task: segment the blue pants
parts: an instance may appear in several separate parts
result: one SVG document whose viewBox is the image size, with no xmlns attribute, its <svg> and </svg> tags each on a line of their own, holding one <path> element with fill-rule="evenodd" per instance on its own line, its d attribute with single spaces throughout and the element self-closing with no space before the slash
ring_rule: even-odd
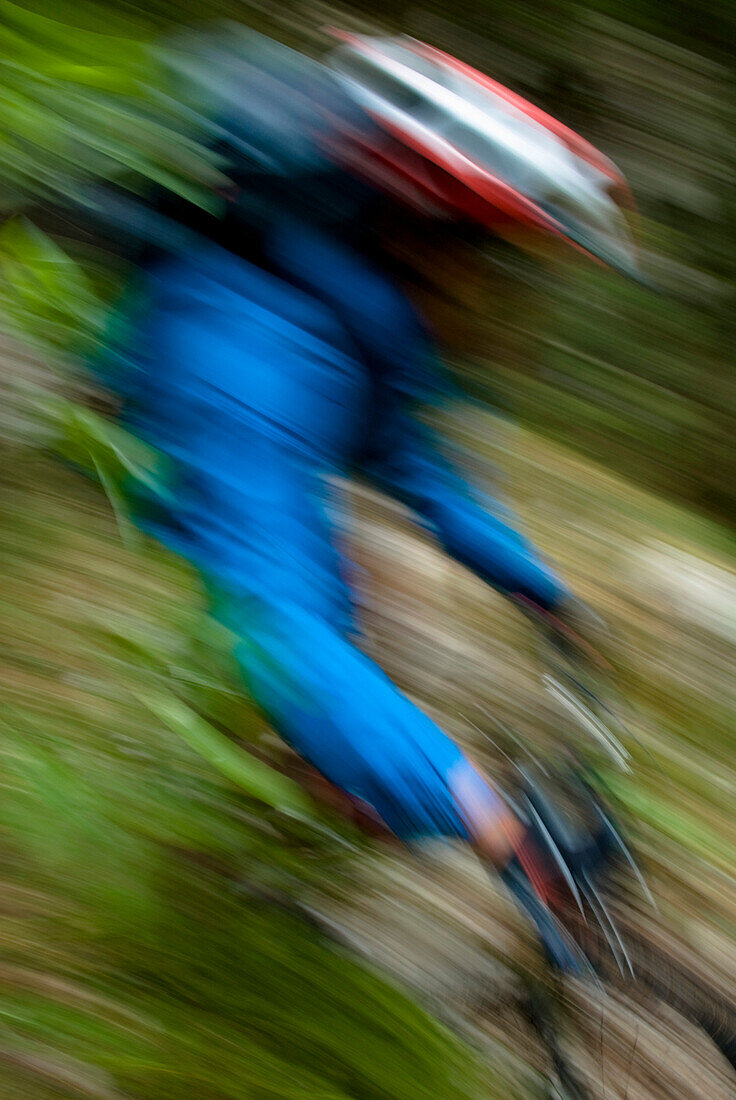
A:
<svg viewBox="0 0 736 1100">
<path fill-rule="evenodd" d="M 456 782 L 475 787 L 479 798 L 489 801 L 491 793 L 452 740 L 401 693 L 380 668 L 321 617 L 297 607 L 285 607 L 262 600 L 218 596 L 213 599 L 214 615 L 242 639 L 235 649 L 250 695 L 258 702 L 286 741 L 333 784 L 371 806 L 393 832 L 404 839 L 433 835 L 467 837 L 466 823 L 450 789 Z"/>
</svg>

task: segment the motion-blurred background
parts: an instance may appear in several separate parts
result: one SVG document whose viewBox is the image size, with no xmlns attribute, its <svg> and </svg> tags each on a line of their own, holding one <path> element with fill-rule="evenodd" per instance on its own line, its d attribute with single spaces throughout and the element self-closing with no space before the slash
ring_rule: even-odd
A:
<svg viewBox="0 0 736 1100">
<path fill-rule="evenodd" d="M 109 342 L 109 308 L 126 276 L 125 249 L 71 229 L 57 209 L 97 179 L 143 193 L 152 183 L 198 202 L 217 184 L 220 168 L 187 104 L 172 95 L 167 46 L 178 29 L 225 16 L 317 56 L 326 46 L 325 23 L 365 32 L 411 33 L 469 61 L 579 130 L 622 166 L 640 205 L 644 268 L 660 290 L 639 288 L 590 265 L 554 267 L 502 250 L 444 272 L 443 294 L 425 290 L 427 307 L 468 390 L 494 407 L 447 423 L 519 511 L 529 531 L 614 630 L 619 689 L 633 734 L 634 771 L 610 778 L 661 909 L 658 917 L 628 901 L 636 940 L 666 971 L 736 1000 L 736 757 L 733 664 L 736 653 L 734 301 L 736 240 L 733 133 L 736 109 L 731 61 L 736 10 L 713 0 L 493 3 L 359 4 L 236 2 L 15 4 L 0 0 L 0 447 L 0 1093 L 1 1097 L 435 1098 L 544 1095 L 548 1056 L 519 1010 L 519 987 L 538 969 L 534 945 L 504 897 L 455 852 L 431 866 L 373 848 L 302 796 L 283 750 L 240 694 L 224 638 L 205 617 L 196 577 L 184 564 L 136 535 L 118 486 L 126 471 L 156 478 L 148 456 L 114 426 L 83 368 Z M 492 766 L 500 750 L 478 734 L 479 713 L 542 753 L 560 724 L 526 626 L 381 499 L 359 488 L 355 492 L 354 553 L 365 570 L 367 641 L 400 685 Z M 676 1010 L 626 990 L 595 995 L 567 992 L 557 1011 L 564 1047 L 594 1096 L 665 1098 L 733 1096 L 733 1079 L 713 1047 Z"/>
</svg>

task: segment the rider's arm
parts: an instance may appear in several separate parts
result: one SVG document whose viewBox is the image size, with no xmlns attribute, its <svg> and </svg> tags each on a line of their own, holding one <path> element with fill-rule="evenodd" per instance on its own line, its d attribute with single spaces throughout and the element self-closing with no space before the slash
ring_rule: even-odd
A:
<svg viewBox="0 0 736 1100">
<path fill-rule="evenodd" d="M 408 415 L 395 417 L 391 446 L 380 461 L 371 465 L 370 472 L 385 489 L 408 505 L 430 524 L 440 541 L 453 557 L 470 568 L 491 585 L 509 594 L 521 596 L 547 609 L 551 609 L 567 595 L 568 591 L 534 546 L 517 531 L 492 497 L 473 485 L 443 453 L 440 441 Z"/>
<path fill-rule="evenodd" d="M 431 523 L 448 551 L 494 586 L 512 594 L 519 594 L 548 609 L 567 591 L 532 546 L 499 514 L 499 505 L 476 488 L 441 454 L 441 449 L 409 412 L 416 405 L 446 398 L 452 388 L 434 354 L 428 332 L 402 292 L 371 264 L 336 240 L 309 227 L 284 219 L 272 226 L 267 244 L 270 255 L 290 277 L 329 304 L 350 336 L 373 384 L 372 410 L 366 417 L 369 438 L 363 441 L 363 464 L 367 472 Z"/>
</svg>

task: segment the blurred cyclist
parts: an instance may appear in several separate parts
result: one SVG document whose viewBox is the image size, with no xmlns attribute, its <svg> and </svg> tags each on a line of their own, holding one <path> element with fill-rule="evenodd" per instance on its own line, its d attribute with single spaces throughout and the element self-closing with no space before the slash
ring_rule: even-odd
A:
<svg viewBox="0 0 736 1100">
<path fill-rule="evenodd" d="M 420 317 L 389 274 L 386 224 L 403 234 L 440 235 L 447 244 L 468 231 L 509 235 L 517 230 L 556 237 L 622 271 L 634 271 L 633 250 L 620 203 L 627 190 L 618 170 L 589 144 L 515 95 L 439 51 L 410 40 L 346 37 L 324 66 L 236 29 L 178 45 L 178 75 L 199 87 L 200 110 L 217 119 L 218 145 L 229 162 L 232 184 L 219 219 L 173 202 L 163 213 L 182 233 L 152 249 L 132 307 L 129 349 L 137 369 L 128 394 L 128 419 L 137 431 L 174 459 L 177 479 L 171 501 L 142 509 L 147 528 L 199 566 L 211 594 L 214 613 L 241 638 L 237 653 L 248 688 L 285 740 L 333 784 L 403 840 L 429 836 L 462 837 L 498 869 L 518 868 L 541 894 L 549 858 L 465 754 L 350 641 L 353 609 L 333 531 L 335 477 L 358 469 L 425 519 L 450 554 L 569 640 L 584 646 L 585 627 L 592 619 L 535 549 L 442 453 L 442 444 L 416 418 L 417 409 L 448 392 L 436 354 Z"/>
</svg>

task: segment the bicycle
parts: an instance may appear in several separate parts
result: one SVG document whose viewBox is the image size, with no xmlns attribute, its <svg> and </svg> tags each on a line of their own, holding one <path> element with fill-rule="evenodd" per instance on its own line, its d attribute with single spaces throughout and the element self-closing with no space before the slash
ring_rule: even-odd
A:
<svg viewBox="0 0 736 1100">
<path fill-rule="evenodd" d="M 532 765 L 508 759 L 517 777 L 509 796 L 515 808 L 535 829 L 559 868 L 558 894 L 546 909 L 530 892 L 523 876 L 505 875 L 506 885 L 537 926 L 551 925 L 545 939 L 560 939 L 560 957 L 552 958 L 548 948 L 549 984 L 529 982 L 525 1014 L 548 1050 L 555 1077 L 554 1092 L 572 1100 L 592 1100 L 594 1092 L 560 1044 L 558 1015 L 565 998 L 557 995 L 563 971 L 604 996 L 622 997 L 652 1018 L 664 1016 L 676 1034 L 679 1026 L 673 1015 L 698 1029 L 719 1052 L 733 1072 L 732 1087 L 736 1090 L 736 1005 L 725 991 L 705 982 L 685 948 L 671 937 L 655 936 L 632 894 L 633 886 L 659 925 L 656 902 L 605 796 L 609 793 L 603 770 L 590 761 L 603 753 L 614 767 L 631 769 L 631 756 L 620 733 L 633 736 L 581 674 L 557 659 L 545 676 L 546 685 L 593 742 L 594 752 L 586 754 L 579 744 L 563 746 L 564 764 L 554 770 L 537 760 Z M 592 1038 L 591 1020 L 583 1020 L 577 1005 L 577 1025 Z M 632 1048 L 627 1074 L 633 1073 L 636 1050 Z M 592 1006 L 591 998 L 583 996 L 582 1003 Z"/>
</svg>

